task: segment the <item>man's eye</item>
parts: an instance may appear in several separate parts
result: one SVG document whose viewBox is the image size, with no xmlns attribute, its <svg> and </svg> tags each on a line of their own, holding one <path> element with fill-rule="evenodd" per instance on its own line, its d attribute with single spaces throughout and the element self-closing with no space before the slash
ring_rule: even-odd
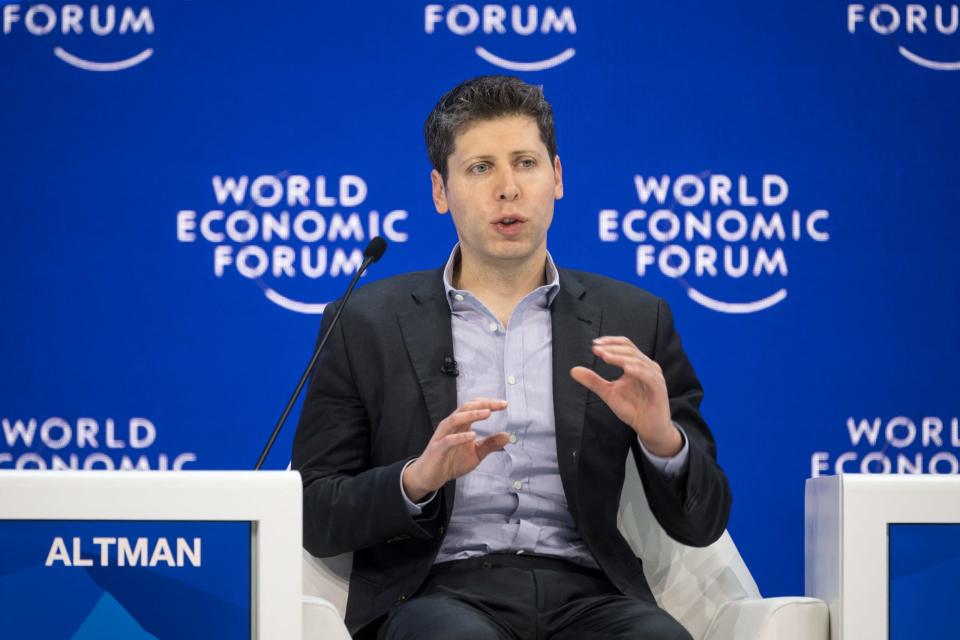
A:
<svg viewBox="0 0 960 640">
<path fill-rule="evenodd" d="M 536 163 L 533 159 L 527 158 L 526 159 L 522 159 L 520 162 L 521 166 L 525 168 L 530 168 L 534 167 Z"/>
<path fill-rule="evenodd" d="M 470 170 L 474 173 L 486 173 L 490 166 L 485 163 L 479 163 L 472 166 Z"/>
</svg>

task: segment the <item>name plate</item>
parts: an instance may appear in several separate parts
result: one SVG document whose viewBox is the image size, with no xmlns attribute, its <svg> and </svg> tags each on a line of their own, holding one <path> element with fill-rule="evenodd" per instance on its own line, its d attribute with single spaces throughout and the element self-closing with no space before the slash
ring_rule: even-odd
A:
<svg viewBox="0 0 960 640">
<path fill-rule="evenodd" d="M 25 520 L 0 520 L 0 607 L 3 638 L 86 638 L 121 637 L 131 640 L 154 638 L 251 638 L 253 603 L 251 521 Z"/>
</svg>

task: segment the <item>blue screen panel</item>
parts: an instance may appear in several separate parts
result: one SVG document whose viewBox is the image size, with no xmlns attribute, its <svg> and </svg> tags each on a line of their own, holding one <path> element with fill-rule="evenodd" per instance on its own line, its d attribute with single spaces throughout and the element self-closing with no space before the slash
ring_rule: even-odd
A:
<svg viewBox="0 0 960 640">
<path fill-rule="evenodd" d="M 912 640 L 916 638 L 956 638 L 960 629 L 960 524 L 889 524 L 889 640 Z"/>
</svg>

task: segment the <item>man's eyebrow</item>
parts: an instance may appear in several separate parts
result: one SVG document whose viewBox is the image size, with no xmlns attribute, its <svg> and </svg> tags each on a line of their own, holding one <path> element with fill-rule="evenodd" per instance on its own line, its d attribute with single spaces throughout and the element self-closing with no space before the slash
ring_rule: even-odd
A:
<svg viewBox="0 0 960 640">
<path fill-rule="evenodd" d="M 479 161 L 477 160 L 491 161 L 496 158 L 492 155 L 485 154 L 481 155 L 471 156 L 461 161 L 460 165 L 462 166 L 472 162 Z M 534 149 L 530 150 L 520 149 L 522 150 L 514 150 L 509 153 L 513 157 L 524 155 L 531 155 L 542 156 L 542 153 Z"/>
<path fill-rule="evenodd" d="M 489 161 L 494 159 L 494 156 L 490 155 L 478 155 L 472 156 L 466 158 L 460 162 L 461 166 L 480 160 Z"/>
</svg>

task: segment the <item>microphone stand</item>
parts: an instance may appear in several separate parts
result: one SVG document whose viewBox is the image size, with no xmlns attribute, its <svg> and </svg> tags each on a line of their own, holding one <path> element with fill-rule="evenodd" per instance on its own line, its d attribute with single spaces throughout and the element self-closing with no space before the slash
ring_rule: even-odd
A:
<svg viewBox="0 0 960 640">
<path fill-rule="evenodd" d="M 360 277 L 370 264 L 379 260 L 388 245 L 381 237 L 377 236 L 371 240 L 364 252 L 364 259 L 351 281 L 340 305 L 336 308 L 336 312 L 329 326 L 323 335 L 319 344 L 315 349 L 309 362 L 284 410 L 264 448 L 254 468 L 255 471 L 260 470 L 288 416 L 308 379 L 316 363 L 325 344 L 332 333 L 349 298 Z"/>
</svg>

